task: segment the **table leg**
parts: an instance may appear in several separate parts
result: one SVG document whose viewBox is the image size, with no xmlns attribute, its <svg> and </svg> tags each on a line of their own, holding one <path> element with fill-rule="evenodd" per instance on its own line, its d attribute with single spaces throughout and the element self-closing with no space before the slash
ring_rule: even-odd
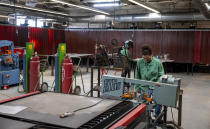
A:
<svg viewBox="0 0 210 129">
<path fill-rule="evenodd" d="M 87 62 L 86 67 L 87 67 L 86 72 L 88 72 L 89 66 L 89 55 L 87 58 Z"/>
<path fill-rule="evenodd" d="M 187 62 L 187 74 L 189 74 L 189 64 Z"/>
<path fill-rule="evenodd" d="M 192 63 L 192 71 L 191 69 L 192 73 L 192 77 L 194 73 L 194 63 Z"/>
<path fill-rule="evenodd" d="M 179 95 L 179 99 L 178 106 L 179 104 L 178 111 L 178 126 L 182 127 L 181 126 L 182 122 L 182 94 Z"/>
<path fill-rule="evenodd" d="M 55 57 L 51 57 L 51 76 L 54 76 L 54 63 L 53 58 Z"/>
<path fill-rule="evenodd" d="M 98 97 L 100 97 L 100 67 L 98 67 Z"/>
<path fill-rule="evenodd" d="M 165 124 L 167 120 L 167 107 L 165 105 L 163 111 L 164 109 L 164 117 L 163 118 Z"/>
<path fill-rule="evenodd" d="M 90 82 L 91 86 L 91 90 L 90 88 L 91 96 L 92 98 L 93 96 L 93 68 L 91 68 L 91 84 Z"/>
</svg>

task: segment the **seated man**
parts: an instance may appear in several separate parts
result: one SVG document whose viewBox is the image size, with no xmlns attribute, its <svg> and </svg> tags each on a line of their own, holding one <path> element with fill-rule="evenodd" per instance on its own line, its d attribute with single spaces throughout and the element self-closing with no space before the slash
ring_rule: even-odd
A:
<svg viewBox="0 0 210 129">
<path fill-rule="evenodd" d="M 152 49 L 147 45 L 146 45 L 142 47 L 142 59 L 140 59 L 137 63 L 136 69 L 135 78 L 138 79 L 149 81 L 153 81 L 155 82 L 159 81 L 160 78 L 163 74 L 164 76 L 164 69 L 162 63 L 156 58 L 152 56 Z M 136 86 L 136 91 L 140 91 L 142 93 L 147 93 L 151 98 L 153 91 L 154 87 L 152 86 L 145 86 L 139 85 L 141 86 Z M 159 106 L 158 104 L 155 109 L 155 117 L 156 117 L 160 114 L 161 108 L 160 104 Z"/>
</svg>

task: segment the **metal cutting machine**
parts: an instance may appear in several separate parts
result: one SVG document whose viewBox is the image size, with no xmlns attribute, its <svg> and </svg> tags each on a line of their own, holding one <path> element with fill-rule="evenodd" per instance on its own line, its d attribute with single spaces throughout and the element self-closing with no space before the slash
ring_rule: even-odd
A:
<svg viewBox="0 0 210 129">
<path fill-rule="evenodd" d="M 10 85 L 17 84 L 19 83 L 20 79 L 19 61 L 19 55 L 15 54 L 14 53 L 14 43 L 12 41 L 2 40 L 0 42 L 0 89 L 2 89 L 2 87 L 6 87 Z"/>
</svg>

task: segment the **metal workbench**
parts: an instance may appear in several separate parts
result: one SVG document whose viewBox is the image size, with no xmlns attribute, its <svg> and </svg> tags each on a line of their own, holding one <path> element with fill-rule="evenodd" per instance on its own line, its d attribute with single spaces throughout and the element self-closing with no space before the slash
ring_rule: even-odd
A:
<svg viewBox="0 0 210 129">
<path fill-rule="evenodd" d="M 0 128 L 3 129 L 27 129 L 35 126 L 35 124 L 33 124 L 25 122 L 18 121 L 6 118 L 0 117 Z"/>
<path fill-rule="evenodd" d="M 93 123 L 94 119 L 102 119 L 99 121 L 103 121 L 107 116 L 111 116 L 116 114 L 115 119 L 126 112 L 130 110 L 134 106 L 129 102 L 124 102 L 116 100 L 112 100 L 97 98 L 80 96 L 63 94 L 58 93 L 48 92 L 42 93 L 36 92 L 36 93 L 19 97 L 6 100 L 0 102 L 0 108 L 4 108 L 4 106 L 9 106 L 13 110 L 18 106 L 26 108 L 15 113 L 12 111 L 3 112 L 3 110 L 0 111 L 0 117 L 8 118 L 19 121 L 26 122 L 30 121 L 31 124 L 36 124 L 50 126 L 60 128 L 70 128 L 68 129 L 80 128 L 88 123 Z M 60 118 L 60 115 L 66 112 L 73 112 L 78 109 L 82 109 L 73 115 L 65 118 Z M 86 108 L 93 105 L 99 103 L 91 108 Z M 107 126 L 108 125 L 105 121 L 103 124 Z M 109 123 L 114 121 L 109 119 Z M 107 112 L 112 114 L 107 115 L 106 111 Z M 105 117 L 103 118 L 105 112 L 106 113 Z M 100 125 L 100 122 L 96 124 Z M 87 109 L 83 109 L 81 108 L 85 108 Z"/>
<path fill-rule="evenodd" d="M 86 67 L 86 71 L 87 73 L 89 68 L 89 64 L 90 58 L 94 55 L 92 54 L 85 54 L 71 53 L 67 53 L 68 57 L 75 58 L 76 57 L 83 58 L 87 58 Z M 51 66 L 52 65 L 51 71 L 51 75 L 54 76 L 54 64 L 52 60 L 51 64 L 52 62 Z M 50 55 L 48 56 L 55 57 L 56 53 L 55 55 Z"/>
</svg>

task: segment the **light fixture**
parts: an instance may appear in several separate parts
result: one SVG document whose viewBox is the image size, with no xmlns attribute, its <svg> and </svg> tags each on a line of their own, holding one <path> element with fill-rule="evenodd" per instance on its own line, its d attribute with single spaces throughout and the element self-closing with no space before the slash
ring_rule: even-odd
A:
<svg viewBox="0 0 210 129">
<path fill-rule="evenodd" d="M 204 4 L 208 9 L 209 11 L 210 7 L 208 3 L 204 3 Z"/>
<path fill-rule="evenodd" d="M 42 9 L 29 7 L 20 5 L 15 5 L 2 2 L 0 2 L 0 5 L 5 6 L 18 8 L 23 9 L 27 9 L 28 10 L 42 12 L 52 14 L 60 15 L 65 16 L 69 16 L 69 14 L 61 13 L 53 11 L 45 10 Z"/>
<path fill-rule="evenodd" d="M 94 4 L 93 7 L 113 7 L 120 6 L 120 3 L 104 3 L 100 4 Z"/>
<path fill-rule="evenodd" d="M 14 17 L 2 15 L 0 15 L 0 17 L 5 18 L 9 18 L 14 19 Z"/>
<path fill-rule="evenodd" d="M 66 5 L 75 7 L 88 10 L 100 13 L 107 15 L 111 15 L 109 13 L 96 9 L 90 7 L 77 5 L 65 2 L 57 0 L 50 0 L 57 3 L 64 4 Z"/>
<path fill-rule="evenodd" d="M 127 0 L 142 7 L 147 9 L 156 13 L 161 13 L 159 11 L 145 5 L 139 2 L 137 2 L 133 0 Z"/>
<path fill-rule="evenodd" d="M 160 18 L 161 16 L 161 14 L 157 13 L 149 13 L 149 17 L 154 18 Z"/>
<path fill-rule="evenodd" d="M 85 0 L 82 2 L 91 3 L 104 3 L 115 2 L 119 2 L 121 0 Z"/>
<path fill-rule="evenodd" d="M 38 19 L 36 20 L 43 21 L 53 21 L 55 19 Z"/>
</svg>

